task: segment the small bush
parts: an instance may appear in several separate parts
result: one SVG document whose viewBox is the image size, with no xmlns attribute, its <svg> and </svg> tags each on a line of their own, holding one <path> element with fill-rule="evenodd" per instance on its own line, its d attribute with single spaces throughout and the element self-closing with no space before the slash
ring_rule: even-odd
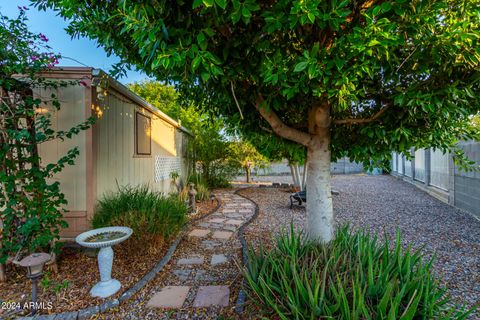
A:
<svg viewBox="0 0 480 320">
<path fill-rule="evenodd" d="M 337 232 L 336 237 L 331 243 L 324 245 L 315 244 L 307 241 L 302 235 L 295 235 L 293 230 L 278 237 L 274 249 L 266 251 L 261 247 L 259 253 L 250 251 L 247 268 L 244 272 L 252 299 L 259 302 L 266 313 L 274 314 L 281 319 L 400 319 L 404 320 L 419 319 L 465 319 L 469 313 L 455 308 L 445 295 L 445 291 L 431 273 L 432 260 L 424 262 L 420 251 L 402 250 L 400 244 L 400 235 L 397 236 L 395 249 L 389 249 L 389 242 L 379 243 L 376 238 L 363 231 L 352 233 L 345 226 Z"/>
<path fill-rule="evenodd" d="M 167 239 L 179 231 L 186 220 L 187 208 L 177 197 L 171 196 L 166 197 L 161 194 L 150 191 L 148 186 L 132 187 L 129 186 L 119 187 L 118 192 L 105 195 L 98 203 L 91 225 L 95 228 L 118 225 L 123 226 L 127 226 L 133 229 L 134 233 L 132 238 L 140 239 L 144 236 L 156 236 L 162 239 Z"/>
<path fill-rule="evenodd" d="M 207 181 L 200 175 L 195 173 L 190 175 L 187 179 L 188 183 L 194 183 L 195 187 L 194 187 L 197 192 L 196 196 L 196 200 L 198 201 L 202 201 L 210 199 L 209 198 L 211 193 L 209 189 Z M 182 191 L 180 195 L 180 198 L 184 201 L 188 201 L 188 188 L 189 190 L 188 184 Z"/>
</svg>

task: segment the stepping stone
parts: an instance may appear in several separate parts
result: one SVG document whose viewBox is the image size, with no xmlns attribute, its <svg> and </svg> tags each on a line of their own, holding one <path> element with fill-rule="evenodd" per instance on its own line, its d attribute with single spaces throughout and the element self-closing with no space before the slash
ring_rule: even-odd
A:
<svg viewBox="0 0 480 320">
<path fill-rule="evenodd" d="M 231 219 L 229 221 L 228 219 L 225 223 L 227 224 L 234 225 L 240 226 L 239 225 L 243 224 L 244 221 L 243 220 L 239 220 Z"/>
<path fill-rule="evenodd" d="M 228 239 L 232 236 L 233 232 L 227 231 L 215 231 L 212 236 L 213 238 L 222 239 Z"/>
<path fill-rule="evenodd" d="M 226 214 L 226 217 L 231 218 L 242 218 L 243 216 L 243 215 L 236 213 L 229 213 L 231 214 Z"/>
<path fill-rule="evenodd" d="M 191 256 L 186 258 L 182 258 L 177 261 L 177 264 L 180 265 L 192 265 L 203 264 L 204 262 L 204 257 L 199 255 L 195 256 Z"/>
<path fill-rule="evenodd" d="M 236 211 L 236 209 L 224 209 L 223 212 L 226 213 L 235 213 Z"/>
<path fill-rule="evenodd" d="M 219 218 L 215 218 L 208 221 L 210 223 L 222 223 L 226 220 L 225 219 Z"/>
<path fill-rule="evenodd" d="M 224 225 L 221 229 L 227 230 L 230 231 L 236 231 L 237 229 L 237 227 L 233 225 Z"/>
<path fill-rule="evenodd" d="M 147 304 L 147 307 L 156 308 L 181 308 L 188 294 L 190 287 L 188 286 L 168 286 L 161 289 L 161 291 L 154 294 Z"/>
<path fill-rule="evenodd" d="M 213 254 L 211 260 L 211 265 L 214 265 L 226 263 L 228 260 L 228 258 L 223 254 Z"/>
<path fill-rule="evenodd" d="M 212 282 L 217 281 L 217 278 L 214 276 L 208 274 L 206 270 L 197 270 L 194 280 L 197 281 L 203 281 Z"/>
<path fill-rule="evenodd" d="M 229 304 L 229 295 L 230 291 L 228 286 L 200 286 L 198 290 L 197 294 L 193 303 L 193 307 L 207 307 L 214 306 L 227 307 Z"/>
<path fill-rule="evenodd" d="M 252 212 L 252 209 L 240 209 L 239 212 L 242 213 L 248 213 Z"/>
<path fill-rule="evenodd" d="M 198 223 L 198 226 L 205 228 L 210 228 L 211 225 L 209 223 L 205 222 L 200 222 L 202 223 Z"/>
<path fill-rule="evenodd" d="M 189 236 L 198 237 L 206 237 L 210 232 L 210 230 L 200 229 L 194 229 L 188 234 Z"/>
<path fill-rule="evenodd" d="M 211 250 L 220 245 L 220 243 L 215 241 L 209 240 L 205 240 L 202 242 L 202 246 L 206 249 Z"/>
<path fill-rule="evenodd" d="M 186 281 L 192 272 L 192 270 L 190 269 L 177 269 L 179 270 L 174 270 L 173 273 L 176 277 L 177 276 L 180 281 Z"/>
</svg>

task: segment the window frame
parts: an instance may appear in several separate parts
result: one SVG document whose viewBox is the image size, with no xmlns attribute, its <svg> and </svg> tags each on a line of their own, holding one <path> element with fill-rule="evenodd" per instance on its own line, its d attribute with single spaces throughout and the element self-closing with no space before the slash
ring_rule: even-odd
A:
<svg viewBox="0 0 480 320">
<path fill-rule="evenodd" d="M 150 133 L 152 130 L 152 118 L 139 111 L 135 111 L 135 130 L 134 134 L 135 148 L 135 155 L 138 156 L 151 156 L 152 152 L 152 142 L 151 135 L 147 136 L 149 140 L 149 152 L 147 153 L 140 153 L 138 149 L 138 144 L 139 132 L 138 123 L 139 117 L 142 117 L 147 119 L 149 125 Z"/>
</svg>

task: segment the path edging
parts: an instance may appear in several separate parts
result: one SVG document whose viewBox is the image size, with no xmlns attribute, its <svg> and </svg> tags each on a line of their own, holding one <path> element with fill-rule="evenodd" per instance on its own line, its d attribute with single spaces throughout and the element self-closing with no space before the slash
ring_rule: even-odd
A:
<svg viewBox="0 0 480 320">
<path fill-rule="evenodd" d="M 116 307 L 121 303 L 128 300 L 140 290 L 160 272 L 170 260 L 175 252 L 178 245 L 186 235 L 186 230 L 191 224 L 216 212 L 221 207 L 222 202 L 214 195 L 218 205 L 212 210 L 206 214 L 200 217 L 198 217 L 189 221 L 185 224 L 177 237 L 170 246 L 167 252 L 160 261 L 155 264 L 154 267 L 131 287 L 124 292 L 118 299 L 110 299 L 105 301 L 101 304 L 96 306 L 92 306 L 74 311 L 45 315 L 28 316 L 16 318 L 22 320 L 79 320 L 88 319 L 93 316 L 100 313 L 104 313 L 109 310 Z"/>
<path fill-rule="evenodd" d="M 248 245 L 244 236 L 244 230 L 252 221 L 256 219 L 259 213 L 259 207 L 257 203 L 251 199 L 239 193 L 243 190 L 250 189 L 254 187 L 246 187 L 244 188 L 240 188 L 233 193 L 237 195 L 252 202 L 255 206 L 255 211 L 252 217 L 239 228 L 238 233 L 238 237 L 240 241 L 242 248 L 242 266 L 246 267 L 248 259 Z M 242 287 L 239 292 L 235 307 L 235 312 L 240 315 L 244 310 L 244 306 L 246 298 L 246 292 L 244 288 L 246 284 L 246 280 L 244 278 L 242 282 Z"/>
</svg>

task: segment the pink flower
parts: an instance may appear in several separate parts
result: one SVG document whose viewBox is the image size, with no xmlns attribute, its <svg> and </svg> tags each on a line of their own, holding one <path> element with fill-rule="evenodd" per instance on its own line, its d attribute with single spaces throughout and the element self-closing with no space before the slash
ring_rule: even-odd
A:
<svg viewBox="0 0 480 320">
<path fill-rule="evenodd" d="M 42 41 L 47 42 L 50 40 L 43 34 L 41 33 L 40 32 L 39 36 Z"/>
<path fill-rule="evenodd" d="M 39 59 L 39 57 L 35 55 L 33 55 L 32 57 L 31 55 L 31 60 L 34 61 L 40 60 Z"/>
</svg>

